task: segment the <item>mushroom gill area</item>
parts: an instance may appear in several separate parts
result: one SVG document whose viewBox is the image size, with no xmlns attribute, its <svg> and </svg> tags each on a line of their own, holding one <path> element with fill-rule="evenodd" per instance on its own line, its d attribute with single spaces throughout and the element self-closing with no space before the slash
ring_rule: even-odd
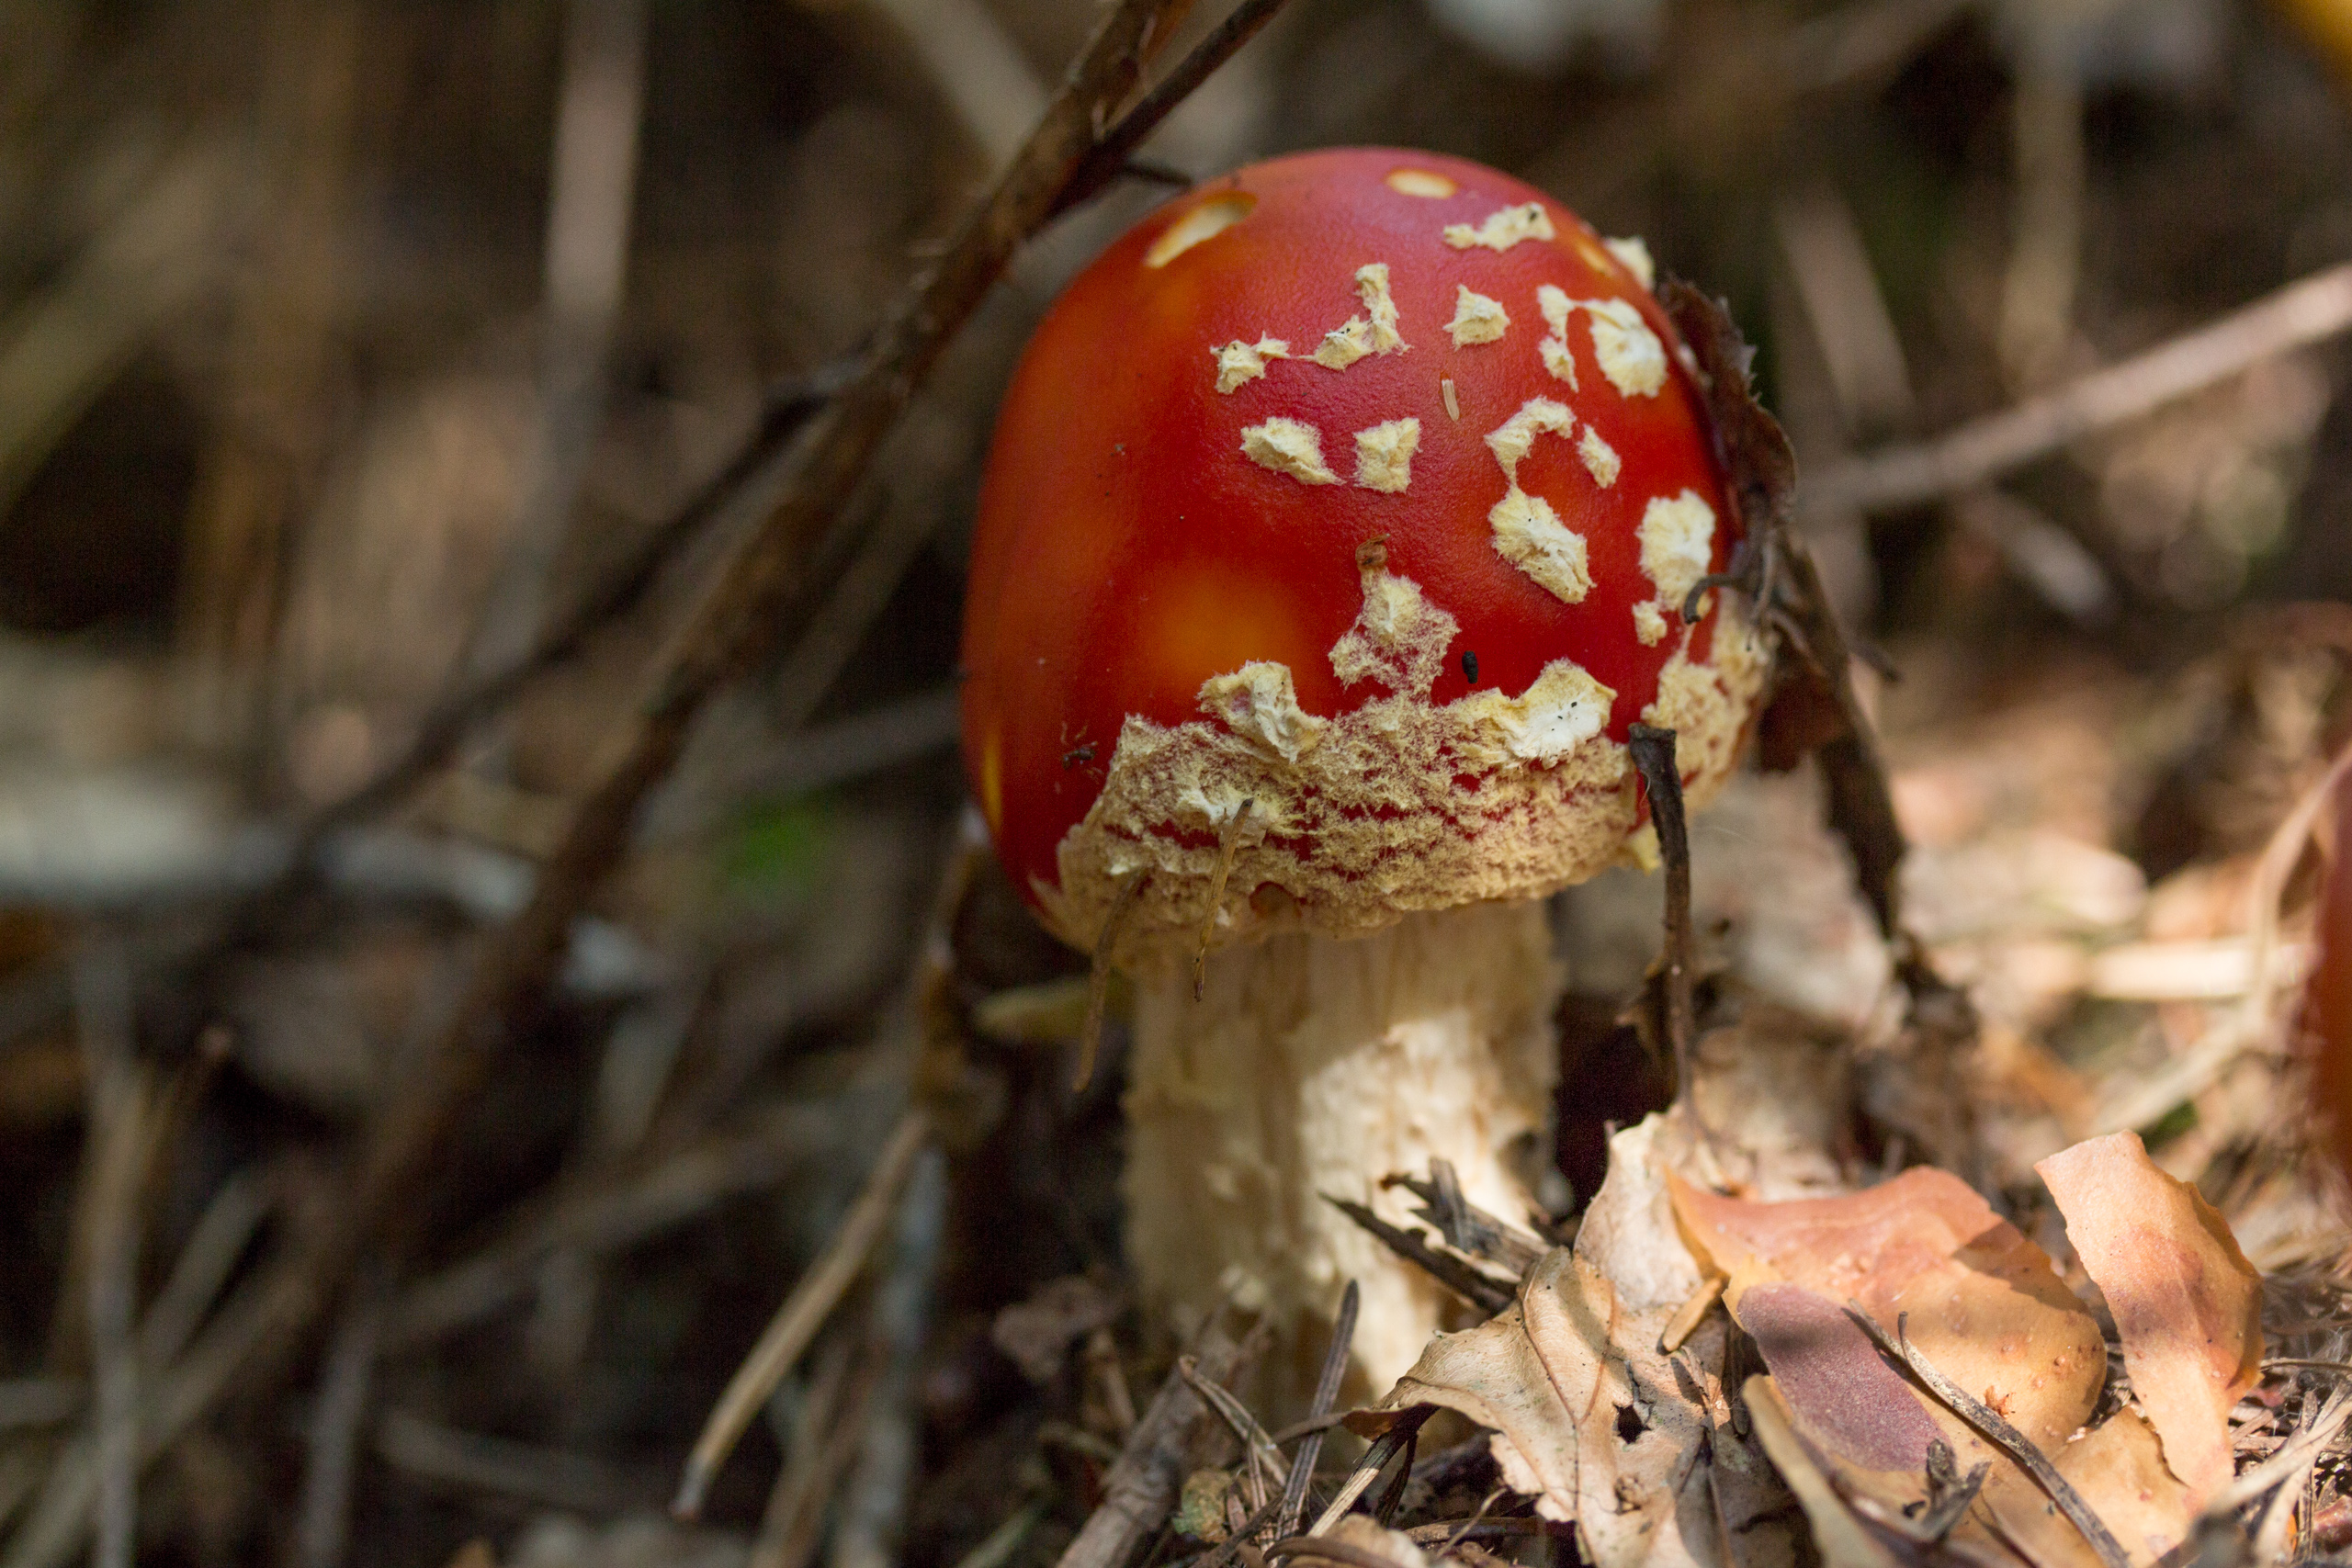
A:
<svg viewBox="0 0 2352 1568">
<path fill-rule="evenodd" d="M 1136 902 L 1121 924 L 1116 958 L 1129 967 L 1164 966 L 1190 954 L 1203 930 L 1220 946 L 1287 928 L 1362 936 L 1412 914 L 1483 901 L 1531 899 L 1585 879 L 1631 852 L 1641 825 L 1630 754 L 1605 730 L 1614 694 L 1570 659 L 1553 660 L 1521 694 L 1488 690 L 1434 705 L 1429 695 L 1459 623 L 1409 579 L 1390 573 L 1376 553 L 1363 565 L 1363 609 L 1329 654 L 1341 682 L 1386 688 L 1329 719 L 1303 712 L 1285 665 L 1257 660 L 1204 682 L 1198 697 L 1204 718 L 1168 727 L 1132 715 L 1124 723 L 1099 797 L 1057 846 L 1058 885 L 1032 885 L 1046 920 L 1072 945 L 1091 949 L 1124 889 Z M 1765 671 L 1759 646 L 1736 596 L 1718 594 L 1708 658 L 1690 658 L 1690 627 L 1666 662 L 1643 721 L 1676 730 L 1687 794 L 1701 805 L 1727 776 Z M 1206 908 L 1220 854 L 1233 855 L 1218 908 Z"/>
</svg>

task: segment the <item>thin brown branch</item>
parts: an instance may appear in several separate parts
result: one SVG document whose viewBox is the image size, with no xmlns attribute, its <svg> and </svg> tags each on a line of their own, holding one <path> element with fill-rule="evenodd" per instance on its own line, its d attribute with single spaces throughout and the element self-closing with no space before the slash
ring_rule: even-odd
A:
<svg viewBox="0 0 2352 1568">
<path fill-rule="evenodd" d="M 1306 1533 L 1309 1537 L 1322 1538 L 1347 1514 L 1382 1472 L 1401 1454 L 1408 1453 L 1417 1441 L 1418 1432 L 1436 1412 L 1438 1406 L 1426 1404 L 1397 1411 L 1393 1424 L 1366 1451 L 1344 1485 Z"/>
<path fill-rule="evenodd" d="M 1363 1204 L 1325 1194 L 1324 1199 L 1401 1257 L 1421 1268 L 1430 1278 L 1491 1316 L 1508 1308 L 1516 1296 L 1511 1287 L 1483 1274 L 1464 1260 L 1435 1250 L 1419 1234 L 1387 1223 Z"/>
<path fill-rule="evenodd" d="M 865 1187 L 825 1250 L 783 1303 L 715 1405 L 690 1455 L 671 1512 L 682 1518 L 695 1518 L 715 1474 L 769 1394 L 806 1348 L 853 1283 L 885 1231 L 931 1131 L 921 1111 L 908 1111 L 867 1179 Z"/>
<path fill-rule="evenodd" d="M 806 1105 L 780 1105 L 673 1151 L 571 1179 L 546 1198 L 523 1209 L 504 1229 L 472 1255 L 404 1289 L 383 1330 L 388 1351 L 410 1349 L 432 1337 L 479 1322 L 529 1292 L 545 1259 L 561 1250 L 593 1258 L 610 1255 L 692 1221 L 726 1199 L 773 1187 L 822 1152 L 836 1148 L 841 1129 L 866 1113 L 834 1100 Z"/>
<path fill-rule="evenodd" d="M 1194 1358 L 1188 1355 L 1178 1357 L 1177 1371 L 1196 1395 L 1202 1398 L 1231 1432 L 1242 1449 L 1253 1507 L 1262 1508 L 1269 1500 L 1264 1489 L 1268 1478 L 1280 1464 L 1281 1455 L 1260 1422 L 1239 1399 L 1200 1373 Z"/>
<path fill-rule="evenodd" d="M 2323 270 L 2162 345 L 1922 443 L 1882 450 L 1826 468 L 1807 481 L 1804 499 L 1809 509 L 1888 511 L 1972 490 L 2086 436 L 2131 421 L 2275 357 L 2352 330 L 2352 263 Z"/>
<path fill-rule="evenodd" d="M 1308 1414 L 1309 1422 L 1322 1419 L 1333 1410 L 1348 1364 L 1362 1295 L 1357 1281 L 1351 1279 L 1344 1289 Z M 1306 1434 L 1293 1460 L 1273 1526 L 1277 1539 L 1290 1537 L 1297 1532 L 1306 1495 L 1328 1428 L 1319 1425 Z"/>
<path fill-rule="evenodd" d="M 1665 1033 L 1673 1066 L 1675 1095 L 1686 1098 L 1693 1093 L 1692 1058 L 1695 1032 L 1695 1014 L 1692 995 L 1695 942 L 1691 913 L 1690 854 L 1674 731 L 1635 722 L 1629 731 L 1629 750 L 1645 784 L 1665 877 L 1663 976 Z"/>
<path fill-rule="evenodd" d="M 1123 174 L 1135 173 L 1156 179 L 1161 176 L 1149 165 L 1139 166 L 1132 155 L 1168 116 L 1271 21 L 1285 0 L 1244 0 L 1162 80 L 1105 133 L 1069 181 L 1051 210 L 1054 217 L 1084 202 Z"/>
<path fill-rule="evenodd" d="M 1171 1371 L 1127 1439 L 1102 1482 L 1102 1500 L 1059 1558 L 1057 1568 L 1123 1568 L 1167 1517 L 1185 1477 L 1194 1466 L 1200 1434 L 1209 1422 L 1209 1411 L 1179 1371 Z M 1223 1386 L 1237 1381 L 1254 1361 L 1268 1337 L 1262 1325 L 1238 1347 L 1213 1332 L 1194 1354 L 1199 1377 Z"/>
<path fill-rule="evenodd" d="M 1846 1307 L 1847 1315 L 1886 1354 L 1909 1370 L 1936 1398 L 2016 1461 L 2069 1519 L 2108 1568 L 2129 1568 L 2130 1558 L 2089 1504 L 2066 1482 L 2038 1447 L 1995 1411 L 1962 1389 L 1908 1342 L 1905 1331 L 1907 1314 L 1900 1314 L 1892 1336 L 1850 1301 Z"/>
</svg>

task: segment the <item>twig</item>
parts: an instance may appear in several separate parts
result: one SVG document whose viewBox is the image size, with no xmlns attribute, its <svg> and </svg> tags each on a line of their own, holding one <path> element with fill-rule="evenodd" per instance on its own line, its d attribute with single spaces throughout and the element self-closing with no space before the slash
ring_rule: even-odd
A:
<svg viewBox="0 0 2352 1568">
<path fill-rule="evenodd" d="M 226 1392 L 235 1375 L 277 1326 L 289 1320 L 289 1306 L 277 1293 L 299 1288 L 300 1277 L 281 1273 L 255 1280 L 218 1314 L 180 1359 L 152 1381 L 139 1401 L 136 1426 L 140 1463 L 148 1462 L 174 1442 Z M 62 1453 L 51 1467 L 33 1511 L 10 1540 L 0 1568 L 62 1568 L 86 1537 L 98 1491 L 98 1469 L 93 1444 L 85 1433 Z"/>
<path fill-rule="evenodd" d="M 1205 1402 L 1229 1429 L 1243 1450 L 1255 1508 L 1264 1508 L 1268 1500 L 1264 1479 L 1281 1464 L 1281 1455 L 1257 1418 L 1238 1397 L 1201 1375 L 1193 1357 L 1179 1356 L 1176 1370 L 1196 1394 Z"/>
<path fill-rule="evenodd" d="M 1227 1568 L 1247 1551 L 1253 1552 L 1256 1562 L 1263 1562 L 1262 1553 L 1255 1551 L 1254 1538 L 1272 1522 L 1282 1501 L 1278 1496 L 1250 1516 L 1213 1550 L 1194 1560 L 1190 1568 Z"/>
<path fill-rule="evenodd" d="M 828 1560 L 831 1568 L 889 1568 L 899 1560 L 907 1496 L 918 1466 L 916 1381 L 930 1325 L 947 1198 L 945 1158 L 936 1146 L 919 1151 L 899 1210 L 893 1245 L 876 1288 L 872 1331 L 881 1363 L 862 1419 L 851 1427 L 857 1435 L 854 1464 L 842 1491 Z"/>
<path fill-rule="evenodd" d="M 1298 1536 L 1277 1541 L 1266 1549 L 1265 1555 L 1270 1562 L 1284 1561 L 1295 1557 L 1322 1560 L 1345 1564 L 1349 1568 L 1396 1568 L 1392 1560 L 1370 1550 L 1326 1538 Z"/>
<path fill-rule="evenodd" d="M 592 1515 L 615 1516 L 649 1506 L 658 1498 L 659 1480 L 650 1473 L 621 1468 L 590 1456 L 455 1428 L 403 1410 L 387 1410 L 376 1427 L 374 1450 L 381 1460 L 416 1479 Z"/>
<path fill-rule="evenodd" d="M 1033 1499 L 1016 1510 L 955 1564 L 955 1568 L 1000 1568 L 1013 1556 L 1033 1529 L 1046 1517 L 1049 1506 L 1044 1499 Z"/>
<path fill-rule="evenodd" d="M 1436 1405 L 1419 1405 L 1397 1412 L 1394 1424 L 1366 1451 L 1346 1483 L 1306 1533 L 1310 1537 L 1324 1537 L 1348 1512 L 1386 1466 L 1413 1445 L 1420 1427 L 1436 1413 Z"/>
<path fill-rule="evenodd" d="M 565 8 L 561 78 L 554 128 L 544 253 L 538 411 L 499 571 L 479 610 L 460 664 L 474 675 L 502 669 L 528 653 L 538 630 L 545 592 L 603 415 L 609 347 L 622 298 L 634 203 L 649 26 L 648 0 L 571 0 Z"/>
<path fill-rule="evenodd" d="M 807 1347 L 861 1270 L 883 1234 L 931 1134 L 922 1111 L 907 1111 L 866 1180 L 866 1185 L 827 1247 L 780 1307 L 715 1405 L 689 1457 L 671 1512 L 684 1520 L 696 1517 L 710 1483 L 757 1411 Z"/>
<path fill-rule="evenodd" d="M 2328 1400 L 2313 1421 L 2272 1456 L 2239 1476 L 2207 1503 L 2208 1516 L 2229 1515 L 2300 1472 L 2303 1464 L 2335 1440 L 2352 1416 L 2352 1392 L 2340 1390 Z"/>
<path fill-rule="evenodd" d="M 840 1343 L 831 1348 L 840 1351 L 819 1367 L 796 1420 L 785 1463 L 772 1490 L 745 1568 L 805 1568 L 821 1540 L 824 1517 L 836 1483 L 854 1456 L 864 1427 L 865 1410 L 881 1370 L 873 1337 L 861 1329 L 854 1334 L 857 1344 Z"/>
<path fill-rule="evenodd" d="M 1436 1251 L 1417 1233 L 1389 1224 L 1364 1205 L 1325 1193 L 1323 1198 L 1404 1258 L 1416 1264 L 1440 1283 L 1491 1316 L 1507 1309 L 1516 1298 L 1511 1287 L 1481 1273 L 1464 1260 Z"/>
<path fill-rule="evenodd" d="M 1209 1412 L 1181 1374 L 1171 1370 L 1102 1480 L 1102 1500 L 1058 1559 L 1057 1568 L 1124 1568 L 1142 1543 L 1166 1518 L 1193 1464 L 1197 1435 L 1206 1423 Z M 1199 1375 L 1220 1385 L 1232 1383 L 1253 1360 L 1269 1336 L 1263 1324 L 1238 1347 L 1214 1335 L 1194 1352 Z"/>
<path fill-rule="evenodd" d="M 468 681 L 437 703 L 421 722 L 405 749 L 349 794 L 312 814 L 299 829 L 284 872 L 245 899 L 216 942 L 198 956 L 216 955 L 266 927 L 311 874 L 322 846 L 339 829 L 373 817 L 404 798 L 451 759 L 469 732 L 543 674 L 576 656 L 600 629 L 642 604 L 672 560 L 722 516 L 766 497 L 790 441 L 849 379 L 854 367 L 837 362 L 780 383 L 767 393 L 759 419 L 736 453 L 571 608 L 544 629 L 526 655 L 497 671 Z"/>
<path fill-rule="evenodd" d="M 141 1370 L 151 1375 L 163 1372 L 185 1350 L 274 1205 L 270 1180 L 259 1169 L 249 1168 L 230 1176 L 211 1197 L 182 1247 L 163 1287 L 148 1307 L 139 1329 Z"/>
<path fill-rule="evenodd" d="M 1675 1095 L 1685 1101 L 1692 1115 L 1697 1113 L 1692 1062 L 1695 1025 L 1692 988 L 1695 941 L 1691 919 L 1690 856 L 1674 731 L 1635 722 L 1629 731 L 1629 750 L 1647 789 L 1651 817 L 1665 873 L 1663 976 L 1667 1043 L 1674 1067 Z"/>
<path fill-rule="evenodd" d="M 1974 488 L 2097 432 L 2133 420 L 2269 359 L 2352 329 L 2352 263 L 2323 270 L 2165 344 L 1920 444 L 1886 449 L 1824 469 L 1807 480 L 1807 508 L 1892 511 Z"/>
<path fill-rule="evenodd" d="M 835 1142 L 841 1128 L 856 1121 L 840 1100 L 769 1107 L 742 1128 L 729 1128 L 649 1163 L 592 1173 L 518 1219 L 474 1255 L 406 1289 L 398 1299 L 385 1328 L 386 1348 L 397 1351 L 481 1320 L 528 1291 L 543 1260 L 562 1249 L 592 1258 L 614 1253 L 685 1224 L 728 1198 L 772 1188 Z"/>
<path fill-rule="evenodd" d="M 1131 913 L 1138 905 L 1151 876 L 1148 868 L 1139 868 L 1126 874 L 1099 928 L 1090 958 L 1086 1009 L 1078 1043 L 1078 1059 L 1073 1073 L 1072 1093 L 1083 1092 L 1091 1080 L 1097 1061 L 1118 944 Z"/>
<path fill-rule="evenodd" d="M 2095 1131 L 2110 1132 L 2144 1126 L 2202 1090 L 2244 1053 L 2265 1042 L 2274 1032 L 2274 998 L 2282 980 L 2278 935 L 2280 901 L 2321 818 L 2352 772 L 2352 744 L 2346 744 L 2318 780 L 2303 793 L 2266 844 L 2247 889 L 2251 978 L 2237 1009 L 2217 1027 L 2210 1028 L 2195 1045 L 2128 1089 L 2117 1101 L 2101 1109 Z"/>
<path fill-rule="evenodd" d="M 82 1382 L 69 1379 L 31 1378 L 0 1380 L 0 1437 L 25 1428 L 52 1426 L 74 1419 L 82 1410 L 89 1392 Z"/>
<path fill-rule="evenodd" d="M 98 1490 L 93 1568 L 130 1568 L 136 1550 L 138 1410 L 140 1369 L 133 1332 L 141 1216 L 139 1211 L 152 1101 L 148 1077 L 134 1055 L 129 969 L 119 945 L 101 936 L 75 964 L 75 999 L 80 1035 L 90 1080 L 89 1155 L 85 1169 L 89 1258 L 85 1305 L 95 1393 Z"/>
<path fill-rule="evenodd" d="M 1309 1410 L 1310 1422 L 1325 1416 L 1333 1411 L 1347 1368 L 1361 1301 L 1360 1285 L 1351 1278 L 1344 1289 Z M 1305 1435 L 1292 1461 L 1273 1525 L 1277 1540 L 1296 1534 L 1316 1465 L 1319 1459 L 1328 1427 L 1317 1426 Z"/>
<path fill-rule="evenodd" d="M 1442 1545 L 1476 1536 L 1513 1537 L 1574 1534 L 1574 1521 L 1555 1521 L 1534 1517 L 1490 1518 L 1475 1515 L 1469 1520 L 1447 1520 L 1407 1528 L 1401 1532 L 1420 1545 Z"/>
<path fill-rule="evenodd" d="M 1908 1314 L 1898 1314 L 1895 1331 L 1891 1337 L 1870 1315 L 1849 1301 L 1845 1313 L 1882 1351 L 1902 1363 L 1943 1404 L 2001 1449 L 2027 1472 L 2075 1527 L 2107 1568 L 2130 1568 L 2130 1558 L 2093 1508 L 2063 1477 L 2038 1447 L 1995 1411 L 1962 1389 L 1909 1344 L 1905 1333 Z"/>
<path fill-rule="evenodd" d="M 1244 0 L 1100 139 L 1057 198 L 1048 216 L 1057 216 L 1086 201 L 1116 178 L 1136 169 L 1132 154 L 1171 112 L 1272 20 L 1285 0 Z"/>
<path fill-rule="evenodd" d="M 348 1538 L 350 1504 L 357 1453 L 366 1423 L 383 1307 L 379 1297 L 358 1299 L 344 1314 L 324 1359 L 306 1441 L 306 1461 L 297 1509 L 293 1558 L 295 1568 L 334 1568 L 342 1560 Z"/>
<path fill-rule="evenodd" d="M 1522 1276 L 1543 1258 L 1543 1245 L 1508 1223 L 1472 1203 L 1464 1196 L 1449 1162 L 1432 1158 L 1430 1180 L 1397 1172 L 1382 1178 L 1382 1188 L 1403 1187 L 1428 1205 L 1419 1212 L 1450 1246 Z M 1450 1200 L 1446 1184 L 1436 1179 L 1441 1174 L 1452 1184 Z"/>
</svg>

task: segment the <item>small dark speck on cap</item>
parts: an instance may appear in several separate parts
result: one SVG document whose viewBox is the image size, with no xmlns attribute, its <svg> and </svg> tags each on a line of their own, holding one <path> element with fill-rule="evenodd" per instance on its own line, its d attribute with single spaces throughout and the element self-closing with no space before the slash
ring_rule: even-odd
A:
<svg viewBox="0 0 2352 1568">
<path fill-rule="evenodd" d="M 1475 651 L 1464 650 L 1461 657 L 1461 667 L 1466 682 L 1475 686 L 1479 681 L 1479 662 Z"/>
</svg>

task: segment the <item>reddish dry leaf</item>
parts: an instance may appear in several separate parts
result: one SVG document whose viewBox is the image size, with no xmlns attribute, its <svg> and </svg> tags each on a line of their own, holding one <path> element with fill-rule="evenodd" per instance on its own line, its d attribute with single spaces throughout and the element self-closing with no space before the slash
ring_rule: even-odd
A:
<svg viewBox="0 0 2352 1568">
<path fill-rule="evenodd" d="M 2137 1412 L 2128 1408 L 2048 1455 L 2061 1474 L 2084 1497 L 2136 1564 L 2150 1566 L 2186 1539 L 2196 1516 L 2187 1488 L 2165 1468 L 2156 1433 Z M 2004 1530 L 2040 1568 L 2098 1568 L 2099 1560 L 2076 1529 L 2040 1494 L 2019 1493 L 2004 1497 L 1998 1515 Z"/>
<path fill-rule="evenodd" d="M 1751 1287 L 1741 1304 L 1740 1321 L 1755 1339 L 1779 1389 L 1792 1410 L 1804 1412 L 1812 1432 L 1834 1459 L 1862 1469 L 1917 1475 L 1925 1472 L 1929 1446 L 1943 1435 L 1912 1390 L 1837 1303 L 1800 1286 L 1776 1282 Z"/>
<path fill-rule="evenodd" d="M 2164 1458 L 2198 1505 L 2228 1482 L 2233 1471 L 2227 1418 L 2235 1403 L 2258 1382 L 2263 1348 L 2259 1276 L 2240 1250 L 2225 1221 L 2191 1188 L 2158 1169 L 2148 1158 L 2138 1134 L 2125 1132 L 2083 1142 L 2036 1165 L 2066 1222 L 2068 1237 L 2113 1314 L 2134 1393 L 2162 1442 Z"/>
<path fill-rule="evenodd" d="M 1744 1326 L 1750 1323 L 1746 1300 L 1752 1289 L 1778 1282 L 1797 1285 L 1839 1305 L 1850 1300 L 1892 1333 L 1905 1314 L 1907 1337 L 1940 1371 L 1995 1407 L 2041 1448 L 2052 1449 L 2083 1424 L 2094 1407 L 2105 1370 L 2105 1346 L 2096 1325 L 2065 1289 L 2044 1255 L 1954 1176 L 1919 1168 L 1864 1192 L 1781 1203 L 1752 1203 L 1708 1193 L 1670 1178 L 1675 1211 L 1702 1261 L 1728 1276 L 1725 1302 Z"/>
<path fill-rule="evenodd" d="M 1853 1514 L 1798 1429 L 1795 1415 L 1787 1405 L 1771 1377 L 1759 1374 L 1747 1379 L 1742 1395 L 1760 1443 L 1796 1495 L 1812 1528 L 1812 1542 L 1826 1568 L 1895 1568 L 1897 1559 Z"/>
</svg>

